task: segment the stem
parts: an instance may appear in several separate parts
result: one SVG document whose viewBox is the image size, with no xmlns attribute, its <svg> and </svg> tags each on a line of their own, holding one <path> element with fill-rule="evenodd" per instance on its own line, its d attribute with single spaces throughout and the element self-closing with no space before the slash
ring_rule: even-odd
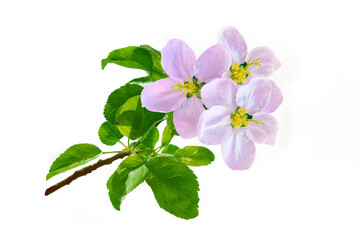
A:
<svg viewBox="0 0 360 240">
<path fill-rule="evenodd" d="M 128 148 L 124 143 L 119 140 L 117 141 L 127 149 Z"/>
<path fill-rule="evenodd" d="M 48 188 L 45 192 L 45 196 L 46 196 L 69 184 L 73 181 L 82 176 L 84 176 L 102 166 L 110 164 L 114 161 L 118 159 L 119 159 L 123 158 L 131 154 L 128 152 L 121 152 L 111 157 L 104 160 L 100 160 L 96 163 L 83 168 L 75 172 L 70 176 L 64 180 Z"/>
<path fill-rule="evenodd" d="M 124 151 L 110 151 L 108 152 L 102 152 L 102 154 L 106 154 L 115 153 L 119 153 Z"/>
<path fill-rule="evenodd" d="M 161 145 L 155 149 L 154 150 L 155 153 L 157 153 L 164 147 Z"/>
</svg>

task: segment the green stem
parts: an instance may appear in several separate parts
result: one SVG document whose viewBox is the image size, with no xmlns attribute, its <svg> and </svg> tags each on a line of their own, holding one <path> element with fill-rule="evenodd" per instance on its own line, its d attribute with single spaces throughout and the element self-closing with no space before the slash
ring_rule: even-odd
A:
<svg viewBox="0 0 360 240">
<path fill-rule="evenodd" d="M 102 154 L 106 154 L 117 153 L 124 152 L 122 151 L 110 151 L 108 152 L 102 152 Z"/>
<path fill-rule="evenodd" d="M 161 145 L 155 149 L 154 150 L 155 153 L 157 153 L 164 147 Z"/>
<path fill-rule="evenodd" d="M 125 147 L 125 149 L 129 149 L 128 148 L 124 143 L 119 140 L 118 141 L 119 143 Z"/>
</svg>

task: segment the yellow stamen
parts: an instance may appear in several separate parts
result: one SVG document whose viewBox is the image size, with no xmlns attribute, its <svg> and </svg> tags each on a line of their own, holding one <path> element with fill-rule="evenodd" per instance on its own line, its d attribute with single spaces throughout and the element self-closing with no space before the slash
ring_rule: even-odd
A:
<svg viewBox="0 0 360 240">
<path fill-rule="evenodd" d="M 179 90 L 184 95 L 186 95 L 188 92 L 188 97 L 190 97 L 196 94 L 196 96 L 200 95 L 200 90 L 203 84 L 204 83 L 200 83 L 199 85 L 197 78 L 196 80 L 196 77 L 192 78 L 190 77 L 188 81 L 184 80 L 183 79 L 183 84 L 179 83 L 178 83 L 174 86 L 172 86 L 174 92 Z"/>
<path fill-rule="evenodd" d="M 244 127 L 248 127 L 250 121 L 255 123 L 257 124 L 261 124 L 265 125 L 265 123 L 252 119 L 252 116 L 247 114 L 247 110 L 245 109 L 237 108 L 234 113 L 232 113 L 230 117 L 231 121 L 231 126 L 234 127 L 239 128 Z"/>
<path fill-rule="evenodd" d="M 251 70 L 250 72 L 247 68 L 252 65 L 257 65 L 255 66 L 261 67 L 260 62 L 260 58 L 255 59 L 257 60 L 251 61 L 251 58 L 249 58 L 248 62 L 243 64 L 239 64 L 238 62 L 234 62 L 236 63 L 230 67 L 230 73 L 231 71 L 230 78 L 240 85 L 247 81 L 246 80 L 247 76 L 251 74 Z"/>
<path fill-rule="evenodd" d="M 246 109 L 242 109 L 240 108 L 236 110 L 235 113 L 231 114 L 231 125 L 234 127 L 238 128 L 243 127 L 247 127 L 248 125 L 247 121 L 246 123 L 247 118 L 246 113 Z"/>
</svg>

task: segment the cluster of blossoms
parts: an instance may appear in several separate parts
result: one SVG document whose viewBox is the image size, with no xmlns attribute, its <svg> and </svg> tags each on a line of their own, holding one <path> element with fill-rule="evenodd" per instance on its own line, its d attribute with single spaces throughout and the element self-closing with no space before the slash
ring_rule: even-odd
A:
<svg viewBox="0 0 360 240">
<path fill-rule="evenodd" d="M 281 66 L 280 62 L 271 49 L 264 47 L 258 47 L 248 52 L 245 40 L 234 27 L 229 27 L 222 30 L 219 35 L 217 44 L 209 48 L 197 59 L 192 49 L 183 41 L 176 39 L 170 40 L 161 51 L 162 56 L 161 63 L 164 70 L 169 77 L 152 83 L 146 86 L 141 94 L 142 103 L 148 110 L 158 112 L 173 112 L 173 119 L 175 127 L 182 138 L 192 138 L 197 136 L 202 143 L 210 145 L 221 144 L 222 155 L 227 165 L 232 169 L 240 170 L 249 168 L 254 160 L 256 148 L 254 143 L 274 144 L 278 130 L 278 122 L 270 113 L 274 112 L 279 106 L 283 99 L 280 89 L 273 81 L 267 78 Z"/>
</svg>

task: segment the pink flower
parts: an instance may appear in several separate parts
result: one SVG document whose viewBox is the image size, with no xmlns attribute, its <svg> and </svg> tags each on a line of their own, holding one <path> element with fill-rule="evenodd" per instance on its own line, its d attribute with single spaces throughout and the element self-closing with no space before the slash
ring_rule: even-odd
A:
<svg viewBox="0 0 360 240">
<path fill-rule="evenodd" d="M 271 49 L 267 47 L 259 47 L 255 48 L 248 53 L 246 43 L 244 39 L 237 29 L 233 27 L 226 27 L 219 33 L 218 40 L 219 44 L 224 45 L 230 52 L 232 56 L 232 62 L 227 73 L 223 77 L 233 81 L 238 86 L 248 84 L 253 78 L 260 77 L 268 77 L 282 65 Z M 278 106 L 282 103 L 283 98 L 279 87 L 271 80 L 272 92 L 276 96 L 270 96 L 272 99 L 272 105 L 262 111 L 270 113 L 276 110 Z"/>
<path fill-rule="evenodd" d="M 237 88 L 231 81 L 224 79 L 215 80 L 202 88 L 202 96 L 205 106 L 209 108 L 201 114 L 198 125 L 198 137 L 201 142 L 208 145 L 221 144 L 222 155 L 226 163 L 231 169 L 238 170 L 242 170 L 250 168 L 254 160 L 256 148 L 254 143 L 274 144 L 275 142 L 278 129 L 278 123 L 274 117 L 263 111 L 272 105 L 270 95 L 277 95 L 272 93 L 272 85 L 270 80 L 263 78 L 255 78 L 248 84 Z"/>
<path fill-rule="evenodd" d="M 205 110 L 201 98 L 201 90 L 202 86 L 216 78 L 220 78 L 228 69 L 228 67 L 231 63 L 231 55 L 225 47 L 217 44 L 209 48 L 197 59 L 192 49 L 184 42 L 177 39 L 173 39 L 168 42 L 161 52 L 162 56 L 161 63 L 164 70 L 169 76 L 169 78 L 161 79 L 146 86 L 141 94 L 141 100 L 143 105 L 150 111 L 163 112 L 169 112 L 174 111 L 173 119 L 175 127 L 179 134 L 184 138 L 191 138 L 197 136 L 197 129 L 198 119 L 201 113 Z"/>
<path fill-rule="evenodd" d="M 228 76 L 235 82 L 239 84 L 245 84 L 249 82 L 251 78 L 258 77 L 268 77 L 276 70 L 282 65 L 279 60 L 271 49 L 267 47 L 259 47 L 255 48 L 248 53 L 246 43 L 244 39 L 237 29 L 233 27 L 226 27 L 219 33 L 218 40 L 219 44 L 225 46 L 230 52 L 232 56 L 232 61 L 230 69 L 230 72 L 228 72 Z"/>
</svg>

